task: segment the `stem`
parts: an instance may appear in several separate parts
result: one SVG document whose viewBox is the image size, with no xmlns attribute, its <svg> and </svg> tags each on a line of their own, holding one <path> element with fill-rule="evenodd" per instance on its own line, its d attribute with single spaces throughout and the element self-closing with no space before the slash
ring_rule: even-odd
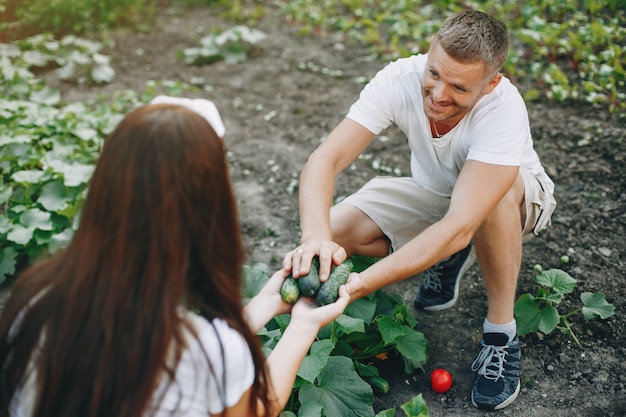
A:
<svg viewBox="0 0 626 417">
<path fill-rule="evenodd" d="M 583 310 L 581 309 L 577 309 L 561 317 L 565 320 L 572 316 L 573 315 L 580 313 Z"/>
<path fill-rule="evenodd" d="M 570 335 L 578 346 L 582 346 L 580 342 L 574 333 L 572 327 L 566 319 L 565 317 L 566 316 L 562 317 L 562 321 L 565 327 L 568 331 Z"/>
</svg>

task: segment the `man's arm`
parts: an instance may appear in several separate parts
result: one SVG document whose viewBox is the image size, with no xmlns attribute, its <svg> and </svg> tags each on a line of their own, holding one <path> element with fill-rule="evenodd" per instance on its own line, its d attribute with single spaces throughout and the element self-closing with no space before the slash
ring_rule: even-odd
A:
<svg viewBox="0 0 626 417">
<path fill-rule="evenodd" d="M 454 187 L 448 212 L 442 219 L 428 228 L 404 246 L 359 274 L 353 274 L 346 286 L 352 301 L 362 297 L 384 286 L 422 272 L 433 265 L 466 247 L 481 224 L 512 187 L 518 175 L 519 167 L 489 164 L 471 160 L 465 163 Z"/>
<path fill-rule="evenodd" d="M 356 122 L 346 118 L 341 121 L 325 140 L 310 156 L 301 174 L 299 188 L 299 206 L 302 232 L 301 245 L 302 253 L 291 252 L 286 255 L 283 264 L 285 270 L 291 271 L 295 278 L 303 273 L 302 266 L 307 270 L 313 257 L 318 254 L 320 258 L 320 276 L 328 276 L 332 263 L 339 264 L 346 258 L 345 250 L 333 242 L 330 227 L 330 211 L 334 190 L 334 184 L 338 175 L 364 151 L 374 138 L 374 134 L 364 127 Z"/>
</svg>

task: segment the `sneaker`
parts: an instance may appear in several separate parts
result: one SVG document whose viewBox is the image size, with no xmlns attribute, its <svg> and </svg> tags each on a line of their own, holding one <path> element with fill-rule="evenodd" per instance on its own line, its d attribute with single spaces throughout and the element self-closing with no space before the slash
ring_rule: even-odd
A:
<svg viewBox="0 0 626 417">
<path fill-rule="evenodd" d="M 429 311 L 438 311 L 446 309 L 453 306 L 457 301 L 459 293 L 459 286 L 461 278 L 469 269 L 476 259 L 475 250 L 471 243 L 466 248 L 453 255 L 446 260 L 440 262 L 422 273 L 424 279 L 416 295 L 414 302 L 414 306 L 418 309 Z"/>
<path fill-rule="evenodd" d="M 471 398 L 472 404 L 479 409 L 488 410 L 499 410 L 511 404 L 518 396 L 520 389 L 520 360 L 521 354 L 518 336 L 510 342 L 507 335 L 500 333 L 484 333 L 480 345 L 481 351 L 470 368 L 477 373 L 474 377 Z"/>
</svg>

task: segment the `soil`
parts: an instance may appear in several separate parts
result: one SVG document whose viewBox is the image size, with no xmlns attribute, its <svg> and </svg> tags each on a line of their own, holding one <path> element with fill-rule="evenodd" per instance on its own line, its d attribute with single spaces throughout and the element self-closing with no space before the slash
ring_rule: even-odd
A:
<svg viewBox="0 0 626 417">
<path fill-rule="evenodd" d="M 227 29 L 234 24 L 220 19 L 211 7 L 186 10 L 165 10 L 147 32 L 117 31 L 108 34 L 115 46 L 105 52 L 112 57 L 116 76 L 111 84 L 100 86 L 60 83 L 49 73 L 49 83 L 61 88 L 64 100 L 71 102 L 126 89 L 144 91 L 147 80 L 168 80 L 194 83 L 204 92 L 190 95 L 209 97 L 217 104 L 224 118 L 232 178 L 238 199 L 242 228 L 248 250 L 248 263 L 263 262 L 272 270 L 278 269 L 284 253 L 297 245 L 300 236 L 297 196 L 297 178 L 308 156 L 346 113 L 366 81 L 386 64 L 372 58 L 366 46 L 352 44 L 337 34 L 298 35 L 297 27 L 286 22 L 270 6 L 257 28 L 268 34 L 244 63 L 230 64 L 223 61 L 203 66 L 189 66 L 175 56 L 177 51 L 198 45 L 201 38 L 216 29 Z M 516 417 L 626 416 L 626 275 L 626 213 L 626 119 L 599 107 L 578 103 L 533 102 L 528 105 L 536 149 L 556 184 L 558 206 L 549 231 L 525 244 L 518 293 L 536 293 L 533 264 L 562 268 L 578 280 L 575 290 L 559 307 L 563 313 L 580 307 L 579 294 L 584 291 L 603 292 L 616 309 L 615 315 L 606 320 L 585 321 L 580 315 L 572 317 L 581 346 L 576 345 L 567 335 L 555 331 L 547 335 L 533 334 L 521 338 L 523 384 L 518 400 L 498 414 Z M 460 299 L 453 308 L 434 314 L 412 310 L 431 346 L 424 371 L 407 375 L 393 358 L 381 370 L 391 383 L 390 393 L 376 396 L 375 411 L 395 407 L 397 416 L 404 415 L 399 406 L 422 392 L 432 416 L 481 416 L 492 414 L 474 409 L 469 398 L 472 375 L 470 366 L 475 356 L 487 307 L 483 278 L 476 264 L 462 280 Z M 341 175 L 336 184 L 336 198 L 352 193 L 373 176 L 384 172 L 387 167 L 409 174 L 407 141 L 398 130 L 392 127 L 379 136 L 363 156 Z M 428 372 L 437 367 L 446 367 L 454 377 L 453 388 L 446 394 L 434 394 L 428 387 Z M 410 307 L 419 282 L 413 279 L 385 288 L 387 292 L 401 294 Z M 569 255 L 569 264 L 559 264 L 560 256 Z"/>
</svg>

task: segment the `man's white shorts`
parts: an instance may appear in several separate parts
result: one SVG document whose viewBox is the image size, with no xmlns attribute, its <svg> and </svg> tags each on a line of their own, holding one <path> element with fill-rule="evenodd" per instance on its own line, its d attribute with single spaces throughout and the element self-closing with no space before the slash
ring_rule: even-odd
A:
<svg viewBox="0 0 626 417">
<path fill-rule="evenodd" d="M 390 177 L 380 176 L 372 179 L 358 191 L 342 200 L 340 204 L 349 204 L 358 208 L 372 219 L 389 239 L 391 244 L 391 250 L 398 249 L 445 215 L 448 209 L 450 201 L 450 197 L 443 197 L 421 187 L 410 177 Z M 556 205 L 554 198 L 548 191 L 544 183 L 525 169 L 520 167 L 520 174 L 524 182 L 525 195 L 526 220 L 522 233 L 523 240 L 527 240 L 537 234 L 551 223 L 551 217 Z"/>
</svg>

